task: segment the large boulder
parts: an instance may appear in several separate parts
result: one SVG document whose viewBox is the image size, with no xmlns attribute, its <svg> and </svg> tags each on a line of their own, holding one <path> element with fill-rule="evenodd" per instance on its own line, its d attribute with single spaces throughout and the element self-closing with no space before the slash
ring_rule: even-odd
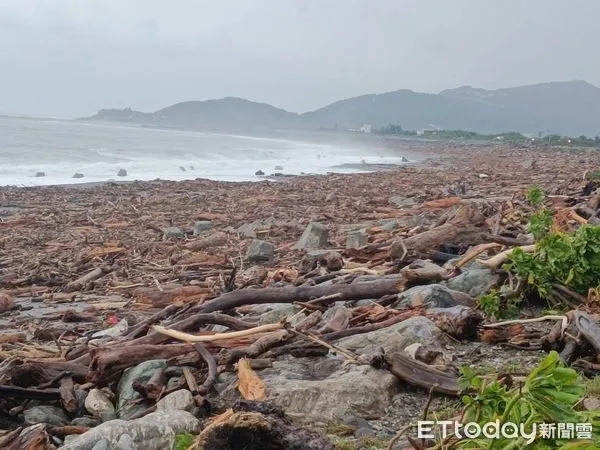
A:
<svg viewBox="0 0 600 450">
<path fill-rule="evenodd" d="M 373 354 L 379 352 L 382 348 L 386 354 L 390 354 L 403 350 L 408 346 L 415 343 L 419 343 L 426 345 L 439 346 L 447 340 L 444 334 L 432 321 L 422 316 L 415 316 L 391 326 L 367 333 L 359 334 L 340 339 L 335 343 L 340 347 L 358 354 Z"/>
<path fill-rule="evenodd" d="M 346 240 L 346 249 L 358 248 L 362 247 L 368 244 L 368 234 L 366 230 L 363 229 L 354 231 L 348 233 Z"/>
<path fill-rule="evenodd" d="M 471 270 L 468 270 L 457 276 L 448 280 L 444 283 L 449 289 L 469 294 L 471 297 L 478 298 L 484 295 L 497 285 L 499 281 L 499 276 L 488 269 L 475 269 Z"/>
<path fill-rule="evenodd" d="M 350 414 L 366 417 L 378 417 L 384 415 L 399 387 L 399 380 L 387 371 L 375 369 L 367 365 L 344 365 L 343 360 L 336 358 L 300 358 L 288 361 L 273 361 L 273 367 L 260 372 L 261 378 L 265 384 L 268 401 L 282 408 L 288 415 L 312 422 L 321 422 L 339 420 Z"/>
<path fill-rule="evenodd" d="M 162 368 L 166 369 L 167 365 L 165 360 L 148 360 L 124 371 L 119 381 L 117 388 L 118 399 L 117 408 L 118 417 L 126 419 L 132 416 L 141 410 L 147 409 L 148 405 L 140 404 L 132 404 L 131 400 L 138 400 L 142 397 L 133 387 L 134 380 L 138 380 L 143 383 L 148 382 L 157 369 Z"/>
<path fill-rule="evenodd" d="M 196 434 L 201 431 L 201 422 L 187 411 L 175 410 L 153 412 L 142 418 L 129 421 L 117 419 L 106 422 L 80 435 L 76 439 L 71 439 L 60 449 L 67 450 L 92 450 L 100 442 L 112 449 L 123 448 L 125 443 L 134 448 L 149 450 L 175 449 L 176 435 L 186 432 Z"/>
<path fill-rule="evenodd" d="M 398 308 L 411 308 L 424 305 L 428 308 L 436 307 L 439 308 L 445 308 L 452 307 L 457 305 L 474 306 L 474 301 L 472 297 L 462 292 L 452 290 L 445 286 L 440 284 L 425 285 L 416 286 L 405 291 L 399 297 L 399 303 L 395 306 Z"/>
<path fill-rule="evenodd" d="M 213 226 L 213 225 L 211 221 L 203 220 L 199 221 L 194 222 L 193 230 L 193 235 L 199 235 L 206 231 L 212 230 Z"/>
</svg>

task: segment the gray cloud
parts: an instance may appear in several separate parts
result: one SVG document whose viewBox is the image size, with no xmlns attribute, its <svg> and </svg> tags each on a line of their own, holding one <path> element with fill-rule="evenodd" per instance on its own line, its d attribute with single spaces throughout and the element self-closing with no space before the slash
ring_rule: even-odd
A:
<svg viewBox="0 0 600 450">
<path fill-rule="evenodd" d="M 170 0 L 4 0 L 0 5 L 0 112 L 77 116 L 95 112 L 98 108 L 127 106 L 149 111 L 183 100 L 238 96 L 301 112 L 321 106 L 344 97 L 404 88 L 432 92 L 464 84 L 492 88 L 554 80 L 582 79 L 600 85 L 600 67 L 595 48 L 600 39 L 600 28 L 596 26 L 600 4 L 594 0 L 504 0 L 500 2 L 483 2 L 479 0 L 325 0 L 321 1 L 273 0 Z"/>
</svg>

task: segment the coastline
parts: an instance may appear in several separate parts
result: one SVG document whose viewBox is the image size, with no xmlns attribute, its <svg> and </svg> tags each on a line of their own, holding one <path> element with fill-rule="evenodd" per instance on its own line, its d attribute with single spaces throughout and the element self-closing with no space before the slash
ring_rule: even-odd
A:
<svg viewBox="0 0 600 450">
<path fill-rule="evenodd" d="M 455 220 L 461 210 L 476 208 L 484 224 L 516 240 L 526 230 L 520 212 L 529 186 L 537 185 L 559 202 L 581 190 L 582 174 L 598 168 L 596 151 L 449 145 L 445 143 L 424 149 L 422 162 L 382 171 L 293 177 L 276 181 L 230 182 L 205 180 L 84 183 L 25 188 L 0 186 L 0 249 L 0 298 L 11 298 L 0 319 L 0 337 L 10 344 L 3 346 L 4 356 L 28 360 L 32 371 L 41 366 L 51 371 L 68 366 L 77 389 L 89 389 L 88 376 L 101 386 L 121 376 L 123 368 L 163 367 L 162 358 L 171 360 L 174 381 L 182 379 L 181 395 L 193 394 L 179 370 L 189 366 L 199 384 L 207 379 L 205 364 L 194 347 L 155 337 L 151 324 L 171 326 L 200 312 L 211 320 L 183 331 L 204 334 L 216 332 L 214 325 L 244 329 L 268 324 L 274 327 L 282 318 L 296 317 L 319 324 L 314 330 L 341 347 L 367 354 L 377 342 L 388 351 L 425 341 L 440 354 L 453 356 L 455 365 L 487 364 L 501 372 L 508 361 L 527 372 L 545 356 L 542 350 L 502 348 L 459 335 L 459 339 L 448 340 L 418 299 L 409 311 L 392 305 L 405 300 L 397 280 L 413 269 L 412 289 L 429 289 L 428 300 L 436 292 L 450 292 L 441 310 L 469 311 L 467 318 L 477 317 L 476 295 L 455 281 L 451 291 L 442 280 L 449 274 L 441 267 L 428 261 L 424 275 L 418 270 L 423 258 L 433 258 L 429 238 L 421 251 L 400 262 L 391 256 L 399 241 L 414 238 Z M 421 383 L 399 381 L 385 370 L 344 364 L 345 359 L 329 354 L 329 349 L 288 336 L 282 341 L 280 328 L 270 348 L 248 354 L 266 388 L 267 398 L 295 418 L 306 415 L 311 427 L 323 431 L 328 423 L 350 414 L 361 418 L 379 440 L 389 441 L 403 425 L 419 417 L 430 392 Z M 223 370 L 212 381 L 205 398 L 229 409 L 239 396 L 236 371 Z M 240 293 L 249 296 L 275 292 L 318 292 L 288 299 L 276 296 L 222 310 L 202 309 Z M 205 344 L 218 365 L 226 368 L 240 351 L 249 352 L 249 340 Z M 119 418 L 133 421 L 137 414 L 146 415 L 156 402 L 132 390 L 133 407 L 119 410 Z M 316 247 L 299 247 L 307 230 L 317 221 L 326 232 Z M 343 287 L 365 286 L 364 295 L 339 299 L 321 293 Z M 492 272 L 464 267 L 463 275 L 492 277 Z M 432 411 L 444 409 L 448 397 L 436 396 L 431 402 Z M 75 442 L 94 432 L 95 423 L 87 432 L 64 439 Z M 7 381 L 24 375 L 8 365 Z M 308 412 L 306 404 L 318 391 L 319 403 Z M 453 332 L 465 326 L 475 334 L 472 322 L 462 322 Z M 111 388 L 117 399 L 125 395 L 123 388 Z M 15 419 L 4 427 L 12 430 L 22 424 Z M 34 378 L 33 387 L 53 380 Z M 540 331 L 546 333 L 553 324 L 540 324 Z M 68 348 L 75 353 L 61 356 L 60 348 Z M 93 346 L 82 337 L 96 335 Z M 62 408 L 60 399 L 53 398 L 54 408 Z M 360 240 L 356 246 L 347 246 L 352 239 Z M 389 293 L 375 287 L 391 286 Z M 352 334 L 365 327 L 364 334 Z M 459 278 L 461 270 L 450 275 Z"/>
</svg>

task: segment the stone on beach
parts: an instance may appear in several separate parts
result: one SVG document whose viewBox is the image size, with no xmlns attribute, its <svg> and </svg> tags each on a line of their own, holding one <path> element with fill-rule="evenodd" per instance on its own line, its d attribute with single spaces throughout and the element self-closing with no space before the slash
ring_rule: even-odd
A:
<svg viewBox="0 0 600 450">
<path fill-rule="evenodd" d="M 201 221 L 197 221 L 194 223 L 193 230 L 193 235 L 198 235 L 213 228 L 213 225 L 211 221 L 203 220 Z"/>
<path fill-rule="evenodd" d="M 124 371 L 119 381 L 117 388 L 117 396 L 118 400 L 117 407 L 117 413 L 120 418 L 126 419 L 134 415 L 135 413 L 147 408 L 147 406 L 129 403 L 133 400 L 139 399 L 141 396 L 133 387 L 134 381 L 147 382 L 152 376 L 157 369 L 161 368 L 166 369 L 167 365 L 165 360 L 148 360 Z"/>
<path fill-rule="evenodd" d="M 164 232 L 164 239 L 180 239 L 184 237 L 184 231 L 177 227 L 168 227 Z"/>
<path fill-rule="evenodd" d="M 191 412 L 195 406 L 195 402 L 192 393 L 188 390 L 184 389 L 180 389 L 167 395 L 163 398 L 157 403 L 157 411 L 168 411 L 179 410 Z"/>
<path fill-rule="evenodd" d="M 350 232 L 347 236 L 346 241 L 346 248 L 349 249 L 355 248 L 354 249 L 362 247 L 368 244 L 368 233 L 363 228 L 362 230 L 358 230 Z"/>
<path fill-rule="evenodd" d="M 96 444 L 104 440 L 108 441 L 108 448 L 118 449 L 126 441 L 135 445 L 134 449 L 155 450 L 172 449 L 175 445 L 177 435 L 183 433 L 199 433 L 201 429 L 201 422 L 187 411 L 174 410 L 158 411 L 138 419 L 128 421 L 119 419 L 108 421 L 68 441 L 61 449 L 68 450 L 93 450 Z"/>
<path fill-rule="evenodd" d="M 328 231 L 323 224 L 316 222 L 311 222 L 307 226 L 295 247 L 297 249 L 314 249 L 323 248 L 327 246 L 328 238 Z"/>
<path fill-rule="evenodd" d="M 55 426 L 64 426 L 69 424 L 70 420 L 62 409 L 55 406 L 43 405 L 35 406 L 25 410 L 23 413 L 23 417 L 26 424 L 31 425 L 39 423 L 44 423 Z"/>
<path fill-rule="evenodd" d="M 246 258 L 249 262 L 254 263 L 264 263 L 268 264 L 273 262 L 274 258 L 274 252 L 275 248 L 273 244 L 262 240 L 254 239 L 251 243 L 248 249 L 246 254 Z"/>
<path fill-rule="evenodd" d="M 91 389 L 85 400 L 85 408 L 92 416 L 97 417 L 105 421 L 116 419 L 116 413 L 114 405 L 106 395 L 105 393 L 98 389 Z"/>
</svg>

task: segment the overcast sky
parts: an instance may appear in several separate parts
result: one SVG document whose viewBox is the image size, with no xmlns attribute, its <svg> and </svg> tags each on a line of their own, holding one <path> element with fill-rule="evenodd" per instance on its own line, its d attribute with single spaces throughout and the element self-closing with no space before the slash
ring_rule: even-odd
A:
<svg viewBox="0 0 600 450">
<path fill-rule="evenodd" d="M 100 108 L 123 107 L 152 111 L 179 101 L 236 96 L 263 102 L 297 112 L 307 111 L 346 97 L 406 88 L 429 93 L 466 84 L 490 89 L 545 81 L 582 79 L 600 86 L 600 60 L 598 56 L 600 4 L 597 0 L 199 0 L 0 0 L 0 112 L 68 116 L 90 115 Z"/>
</svg>

